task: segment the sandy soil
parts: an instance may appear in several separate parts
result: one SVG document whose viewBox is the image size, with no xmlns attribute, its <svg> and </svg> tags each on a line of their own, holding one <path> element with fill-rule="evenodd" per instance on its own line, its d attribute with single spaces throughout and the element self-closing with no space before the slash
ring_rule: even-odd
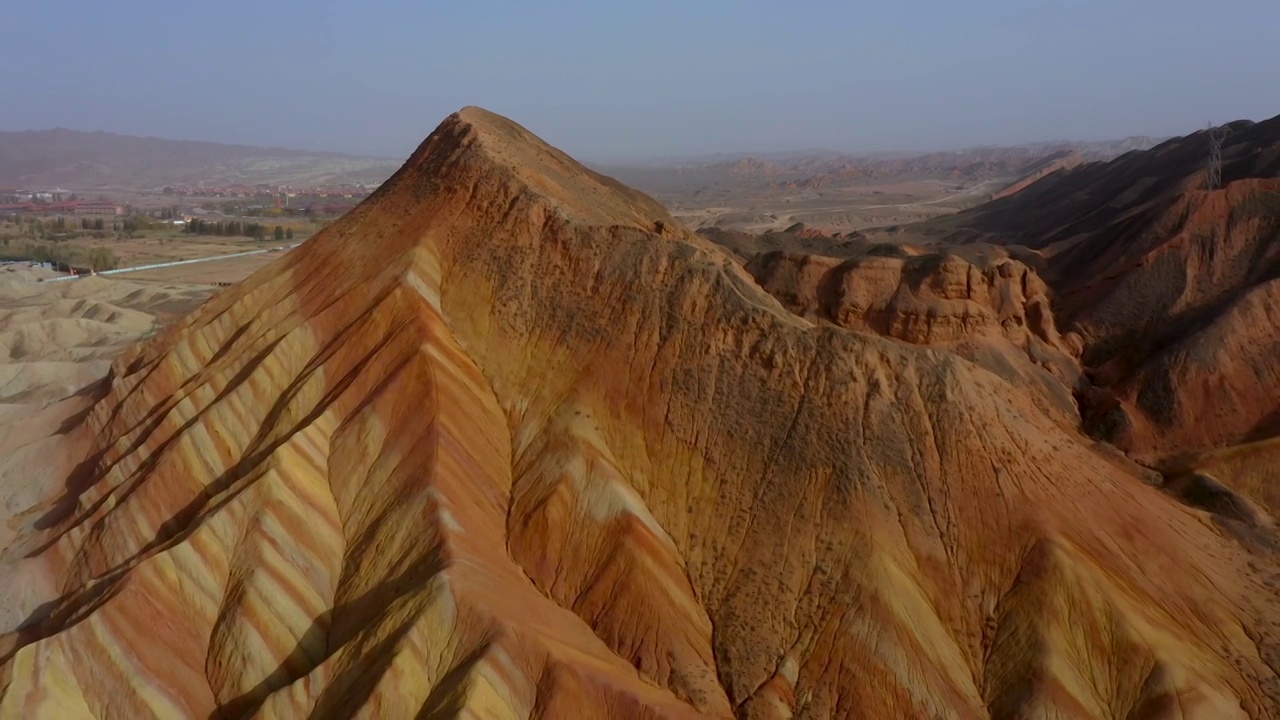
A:
<svg viewBox="0 0 1280 720">
<path fill-rule="evenodd" d="M 68 282 L 44 283 L 39 279 L 57 276 L 51 272 L 12 265 L 0 268 L 0 403 L 40 404 L 66 396 L 105 374 L 111 360 L 125 347 L 154 332 L 157 326 L 197 306 L 211 294 L 212 288 L 171 284 L 140 284 L 126 280 L 95 277 Z"/>
<path fill-rule="evenodd" d="M 815 190 L 780 190 L 767 193 L 727 190 L 715 199 L 715 205 L 705 205 L 695 196 L 671 196 L 663 198 L 672 208 L 672 215 L 691 228 L 715 227 L 752 232 L 780 231 L 798 222 L 829 231 L 849 231 L 878 226 L 907 223 L 950 214 L 984 200 L 996 183 L 981 183 L 965 186 L 933 180 Z"/>
<path fill-rule="evenodd" d="M 206 286 L 135 282 L 99 277 L 56 283 L 39 282 L 57 274 L 20 264 L 0 265 L 0 459 L 0 547 L 8 547 L 14 531 L 30 518 L 21 517 L 22 511 L 37 504 L 43 491 L 59 484 L 49 480 L 63 469 L 49 447 L 92 404 L 92 386 L 107 374 L 113 359 L 130 345 L 154 333 L 157 328 L 204 302 L 216 289 Z M 0 582 L 10 590 L 0 594 L 0 627 L 10 628 L 30 616 L 43 592 L 46 579 L 37 565 L 12 556 L 0 564 Z"/>
</svg>

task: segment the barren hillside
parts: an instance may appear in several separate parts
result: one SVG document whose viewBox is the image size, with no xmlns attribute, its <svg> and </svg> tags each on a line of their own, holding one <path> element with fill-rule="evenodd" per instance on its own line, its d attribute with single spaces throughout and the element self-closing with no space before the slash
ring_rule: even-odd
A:
<svg viewBox="0 0 1280 720">
<path fill-rule="evenodd" d="M 1091 163 L 1050 175 L 1015 194 L 956 215 L 869 235 L 875 238 L 946 247 L 960 245 L 1002 246 L 1038 265 L 1055 291 L 1054 307 L 1064 327 L 1078 331 L 1085 341 L 1084 361 L 1094 382 L 1080 392 L 1086 420 L 1094 432 L 1149 462 L 1181 452 L 1207 449 L 1263 438 L 1280 431 L 1280 369 L 1275 364 L 1274 328 L 1280 309 L 1276 286 L 1280 269 L 1280 123 L 1280 117 L 1258 123 L 1234 122 L 1223 149 L 1223 188 L 1205 189 L 1209 140 L 1205 132 L 1171 140 L 1151 150 L 1130 153 L 1110 163 Z"/>
<path fill-rule="evenodd" d="M 39 579 L 22 587 L 0 580 L 0 598 L 21 609 L 0 642 L 0 717 L 278 717 L 772 718 L 899 717 L 1244 718 L 1280 715 L 1275 557 L 1222 531 L 1216 515 L 1147 484 L 1137 470 L 1047 411 L 1016 375 L 1002 376 L 937 345 L 974 334 L 1025 352 L 1061 350 L 1028 267 L 896 260 L 860 270 L 885 275 L 885 289 L 829 306 L 850 328 L 783 306 L 720 248 L 680 227 L 655 200 L 582 167 L 511 121 L 471 107 L 447 119 L 377 194 L 313 239 L 119 359 L 96 395 L 66 400 L 64 422 L 44 424 L 48 481 L 5 509 L 14 532 L 0 573 Z M 34 484 L 33 460 L 0 464 L 0 484 Z M 920 331 L 887 338 L 861 330 L 884 322 Z M 950 336 L 929 327 L 930 307 L 949 309 Z"/>
</svg>

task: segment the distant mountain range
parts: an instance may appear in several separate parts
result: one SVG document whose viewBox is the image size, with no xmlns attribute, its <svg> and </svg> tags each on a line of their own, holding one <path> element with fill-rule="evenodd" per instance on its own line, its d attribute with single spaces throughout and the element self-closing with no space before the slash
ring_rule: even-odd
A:
<svg viewBox="0 0 1280 720">
<path fill-rule="evenodd" d="M 74 190 L 101 189 L 144 190 L 176 184 L 210 185 L 251 184 L 316 185 L 343 183 L 380 183 L 398 168 L 402 161 L 342 154 L 121 135 L 103 132 L 86 132 L 58 128 L 52 130 L 0 132 L 0 187 L 36 187 L 59 186 Z"/>
<path fill-rule="evenodd" d="M 1131 136 L 1123 139 L 1096 141 L 1059 140 L 1011 145 L 978 145 L 950 150 L 851 152 L 820 148 L 763 152 L 720 153 L 692 156 L 677 156 L 602 163 L 596 164 L 617 167 L 654 168 L 710 168 L 725 165 L 731 165 L 747 160 L 783 165 L 799 163 L 842 161 L 885 161 L 944 155 L 969 155 L 988 154 L 994 151 L 1009 153 L 1023 152 L 1026 157 L 1036 157 L 1066 150 L 1078 152 L 1088 160 L 1108 160 L 1132 150 L 1148 149 L 1168 139 L 1145 136 Z"/>
<path fill-rule="evenodd" d="M 105 189 L 144 190 L 179 184 L 213 186 L 237 184 L 316 185 L 343 183 L 380 184 L 400 166 L 400 160 L 321 152 L 144 137 L 60 129 L 0 133 L 0 187 L 29 188 L 59 186 L 74 190 Z M 1133 136 L 1122 140 L 1098 142 L 1051 142 L 1005 147 L 979 147 L 950 152 L 849 154 L 819 149 L 757 154 L 722 154 L 698 158 L 659 160 L 601 167 L 645 188 L 643 177 L 656 171 L 732 176 L 738 181 L 762 180 L 769 184 L 822 185 L 854 179 L 922 175 L 967 178 L 1014 173 L 1021 165 L 1069 150 L 1087 160 L 1107 160 L 1130 150 L 1152 148 L 1159 140 Z"/>
<path fill-rule="evenodd" d="M 652 194 L 665 202 L 676 202 L 709 188 L 733 187 L 760 192 L 787 190 L 819 190 L 874 183 L 930 179 L 966 183 L 996 181 L 1015 182 L 1041 169 L 1047 163 L 1070 157 L 1071 163 L 1105 161 L 1135 150 L 1146 150 L 1162 142 L 1151 137 L 1131 137 L 1112 141 L 1054 141 L 1011 146 L 983 146 L 943 152 L 913 153 L 894 152 L 857 155 L 821 150 L 798 152 L 707 156 L 693 159 L 597 166 L 599 170 Z"/>
</svg>

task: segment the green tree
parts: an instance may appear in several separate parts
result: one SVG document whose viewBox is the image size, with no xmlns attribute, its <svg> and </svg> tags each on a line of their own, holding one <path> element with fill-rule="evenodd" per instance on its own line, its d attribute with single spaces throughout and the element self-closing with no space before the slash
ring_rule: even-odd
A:
<svg viewBox="0 0 1280 720">
<path fill-rule="evenodd" d="M 87 261 L 90 267 L 96 271 L 101 271 L 115 269 L 119 262 L 114 254 L 110 249 L 103 247 L 95 247 L 89 250 Z"/>
<path fill-rule="evenodd" d="M 279 225 L 276 225 L 273 232 L 273 236 L 275 241 L 281 241 L 285 239 L 285 232 L 283 227 Z"/>
<path fill-rule="evenodd" d="M 291 240 L 294 238 L 294 233 L 292 228 L 288 228 L 287 230 L 286 228 L 286 239 Z"/>
</svg>

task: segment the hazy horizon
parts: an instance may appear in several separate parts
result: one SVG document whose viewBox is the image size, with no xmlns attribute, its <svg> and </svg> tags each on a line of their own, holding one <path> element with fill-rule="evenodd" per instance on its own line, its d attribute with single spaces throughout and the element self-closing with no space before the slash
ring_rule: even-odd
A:
<svg viewBox="0 0 1280 720">
<path fill-rule="evenodd" d="M 1010 147 L 1095 142 L 1117 142 L 1132 138 L 1145 137 L 1160 139 L 1174 136 L 1135 133 L 1124 136 L 1088 138 L 1046 138 L 1017 143 L 991 143 L 949 147 L 928 147 L 905 149 L 864 150 L 827 147 L 802 147 L 767 150 L 744 149 L 735 151 L 701 152 L 672 155 L 646 155 L 602 158 L 582 157 L 582 161 L 604 164 L 650 163 L 730 160 L 746 157 L 755 157 L 762 160 L 781 157 L 802 157 L 808 155 L 886 156 L 924 154 L 939 152 L 961 152 L 989 147 Z M 152 135 L 139 135 L 96 128 L 56 126 L 41 128 L 0 128 L 0 133 L 42 133 L 64 131 L 88 134 L 102 133 L 124 137 L 171 142 L 209 143 L 230 146 L 305 153 L 345 155 L 364 159 L 402 162 L 417 146 L 409 149 L 400 157 L 369 155 L 331 148 L 299 147 L 246 143 L 235 143 L 203 138 L 183 138 Z M 1192 128 L 1177 135 L 1184 135 L 1203 128 Z"/>
<path fill-rule="evenodd" d="M 1187 134 L 1215 121 L 1264 120 L 1280 111 L 1264 91 L 1280 55 L 1270 36 L 1280 22 L 1280 5 L 1248 0 L 1209 10 L 1189 2 L 1061 3 L 985 0 L 962 7 L 935 2 L 857 9 L 824 0 L 796 8 L 709 0 L 695 7 L 604 7 L 574 0 L 533 8 L 494 2 L 432 8 L 396 1 L 374 8 L 290 0 L 265 7 L 240 0 L 182 8 L 147 0 L 123 8 L 53 0 L 18 5 L 8 12 L 16 29 L 0 47 L 0 67 L 9 69 L 2 130 L 70 129 L 404 159 L 445 116 L 469 104 L 505 114 L 576 157 L 602 163 L 825 149 L 845 153 L 920 152 L 1065 140 L 1086 141 Z"/>
</svg>

